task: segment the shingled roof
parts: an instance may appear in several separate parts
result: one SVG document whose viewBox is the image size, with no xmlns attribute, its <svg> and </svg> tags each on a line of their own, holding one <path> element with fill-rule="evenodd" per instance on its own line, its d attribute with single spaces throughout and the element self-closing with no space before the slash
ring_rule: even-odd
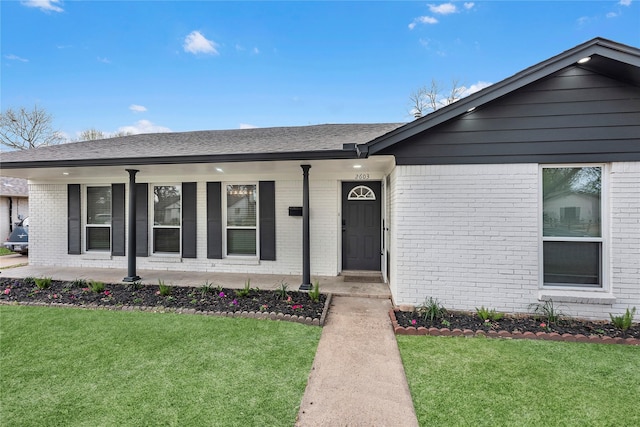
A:
<svg viewBox="0 0 640 427">
<path fill-rule="evenodd" d="M 313 158 L 342 158 L 355 156 L 355 150 L 344 150 L 345 144 L 364 144 L 401 126 L 401 122 L 378 124 L 329 124 L 295 127 L 283 127 L 225 130 L 198 131 L 173 133 L 140 134 L 101 140 L 78 142 L 2 154 L 1 165 L 5 169 L 81 165 L 112 165 L 129 163 L 140 164 L 159 164 L 204 161 L 245 161 Z"/>
<path fill-rule="evenodd" d="M 0 196 L 4 196 L 11 197 L 11 196 L 26 197 L 28 196 L 28 184 L 26 179 L 7 177 L 0 177 Z"/>
</svg>

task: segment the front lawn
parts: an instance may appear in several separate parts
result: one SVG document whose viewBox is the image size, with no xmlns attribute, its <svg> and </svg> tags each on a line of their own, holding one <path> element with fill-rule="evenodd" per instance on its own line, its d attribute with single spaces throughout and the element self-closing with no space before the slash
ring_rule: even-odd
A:
<svg viewBox="0 0 640 427">
<path fill-rule="evenodd" d="M 321 328 L 294 323 L 263 320 L 155 313 L 16 306 L 0 306 L 0 364 L 2 371 L 0 378 L 1 418 L 4 425 L 118 426 L 123 425 L 204 425 L 281 426 L 294 424 L 321 333 Z"/>
<path fill-rule="evenodd" d="M 418 336 L 397 336 L 398 343 L 420 425 L 520 426 L 560 425 L 567 426 L 640 425 L 639 397 L 640 393 L 640 347 L 631 346 L 542 341 Z"/>
</svg>

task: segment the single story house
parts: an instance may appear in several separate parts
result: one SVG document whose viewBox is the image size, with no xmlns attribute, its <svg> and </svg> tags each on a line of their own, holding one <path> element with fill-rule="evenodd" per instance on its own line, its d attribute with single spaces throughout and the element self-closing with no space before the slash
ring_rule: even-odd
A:
<svg viewBox="0 0 640 427">
<path fill-rule="evenodd" d="M 30 262 L 35 265 L 128 268 L 127 280 L 136 280 L 136 268 L 248 273 L 301 274 L 303 288 L 309 285 L 311 275 L 338 275 L 350 270 L 378 272 L 390 287 L 395 304 L 417 305 L 432 296 L 449 308 L 471 310 L 483 306 L 506 312 L 527 312 L 530 304 L 550 299 L 562 305 L 566 314 L 602 320 L 640 304 L 640 49 L 597 37 L 548 59 L 468 97 L 407 124 L 330 124 L 313 126 L 134 135 L 2 154 L 2 174 L 29 179 L 32 236 Z"/>
<path fill-rule="evenodd" d="M 0 238 L 3 242 L 7 238 L 13 230 L 14 225 L 29 216 L 28 183 L 26 179 L 8 177 L 2 176 L 0 179 Z"/>
</svg>

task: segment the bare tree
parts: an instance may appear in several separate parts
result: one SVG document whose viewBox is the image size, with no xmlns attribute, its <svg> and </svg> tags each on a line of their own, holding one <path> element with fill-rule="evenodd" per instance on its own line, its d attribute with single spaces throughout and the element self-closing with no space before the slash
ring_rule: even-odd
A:
<svg viewBox="0 0 640 427">
<path fill-rule="evenodd" d="M 35 105 L 33 109 L 29 111 L 23 107 L 18 110 L 10 108 L 0 114 L 0 143 L 8 148 L 21 150 L 58 144 L 66 140 L 59 131 L 53 129 L 53 116 L 45 110 Z"/>
<path fill-rule="evenodd" d="M 458 80 L 453 79 L 449 92 L 442 90 L 439 82 L 432 80 L 430 86 L 424 86 L 417 89 L 411 93 L 409 98 L 410 102 L 410 114 L 417 118 L 419 118 L 438 109 L 453 103 L 462 98 L 466 87 L 460 85 Z"/>
<path fill-rule="evenodd" d="M 79 136 L 79 140 L 82 141 L 96 140 L 103 139 L 107 138 L 108 136 L 103 132 L 94 128 L 90 128 L 81 132 Z"/>
</svg>

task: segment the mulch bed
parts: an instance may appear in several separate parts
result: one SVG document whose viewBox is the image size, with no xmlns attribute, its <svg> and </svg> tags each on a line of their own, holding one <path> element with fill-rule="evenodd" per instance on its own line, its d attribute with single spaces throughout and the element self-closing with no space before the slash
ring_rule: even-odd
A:
<svg viewBox="0 0 640 427">
<path fill-rule="evenodd" d="M 415 312 L 395 311 L 391 310 L 390 317 L 396 334 L 450 336 L 480 336 L 519 339 L 538 339 L 564 341 L 640 345 L 640 324 L 634 324 L 625 331 L 617 328 L 609 322 L 598 322 L 564 317 L 560 321 L 549 324 L 540 319 L 530 315 L 506 316 L 496 321 L 483 321 L 474 313 L 448 311 L 442 319 L 436 319 L 432 322 Z"/>
<path fill-rule="evenodd" d="M 131 310 L 157 311 L 240 317 L 246 317 L 285 320 L 314 325 L 323 325 L 329 303 L 330 297 L 322 293 L 317 302 L 312 301 L 307 292 L 285 290 L 270 291 L 251 288 L 247 295 L 242 295 L 243 290 L 225 288 L 214 285 L 199 287 L 170 286 L 168 294 L 162 295 L 160 285 L 143 285 L 138 283 L 124 284 L 105 284 L 104 289 L 97 292 L 92 288 L 90 282 L 76 281 L 72 282 L 52 280 L 49 286 L 41 290 L 31 279 L 20 279 L 2 278 L 0 282 L 0 303 L 8 304 L 43 305 Z"/>
</svg>

